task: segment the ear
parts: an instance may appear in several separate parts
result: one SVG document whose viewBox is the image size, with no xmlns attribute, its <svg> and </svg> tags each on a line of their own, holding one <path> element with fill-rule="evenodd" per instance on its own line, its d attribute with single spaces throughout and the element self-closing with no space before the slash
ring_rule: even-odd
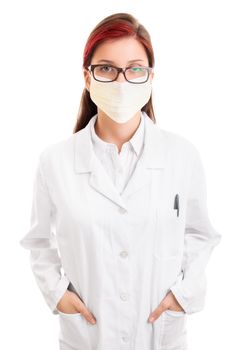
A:
<svg viewBox="0 0 233 350">
<path fill-rule="evenodd" d="M 155 74 L 153 70 L 151 73 L 151 82 L 154 78 L 154 76 Z"/>
<path fill-rule="evenodd" d="M 84 67 L 83 72 L 84 76 L 85 86 L 88 91 L 90 91 L 90 72 L 86 69 Z"/>
</svg>

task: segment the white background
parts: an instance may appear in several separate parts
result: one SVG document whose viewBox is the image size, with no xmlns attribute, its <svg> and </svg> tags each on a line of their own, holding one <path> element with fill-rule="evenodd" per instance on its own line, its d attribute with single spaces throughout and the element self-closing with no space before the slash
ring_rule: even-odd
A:
<svg viewBox="0 0 233 350">
<path fill-rule="evenodd" d="M 221 243 L 214 251 L 208 266 L 208 289 L 205 309 L 188 317 L 189 350 L 228 349 L 233 347 L 232 328 L 232 262 L 233 177 L 232 156 L 233 143 L 232 128 L 233 56 L 232 37 L 233 27 L 231 1 L 184 0 L 136 1 L 131 0 L 103 1 L 46 0 L 14 1 L 9 0 L 0 2 L 1 63 L 0 68 L 0 111 L 1 209 L 1 318 L 2 322 L 0 344 L 1 349 L 22 349 L 27 350 L 58 349 L 58 317 L 52 314 L 42 298 L 29 266 L 29 252 L 20 247 L 19 242 L 29 228 L 33 179 L 38 155 L 45 146 L 70 136 L 73 132 L 84 82 L 81 68 L 83 51 L 86 40 L 93 27 L 106 16 L 116 12 L 130 12 L 150 31 L 155 53 L 154 106 L 158 126 L 180 134 L 192 141 L 200 151 L 206 171 L 209 215 L 213 225 L 223 236 Z"/>
</svg>

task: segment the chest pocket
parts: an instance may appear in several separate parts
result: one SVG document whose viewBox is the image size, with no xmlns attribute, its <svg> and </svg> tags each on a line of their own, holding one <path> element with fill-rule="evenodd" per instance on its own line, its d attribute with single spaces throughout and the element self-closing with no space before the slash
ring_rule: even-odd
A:
<svg viewBox="0 0 233 350">
<path fill-rule="evenodd" d="M 156 207 L 156 223 L 155 228 L 153 254 L 156 258 L 161 259 L 169 259 L 181 256 L 183 251 L 184 243 L 185 219 L 185 213 L 182 207 L 179 208 L 179 215 L 177 215 L 177 210 L 172 208 L 173 206 L 164 205 Z"/>
</svg>

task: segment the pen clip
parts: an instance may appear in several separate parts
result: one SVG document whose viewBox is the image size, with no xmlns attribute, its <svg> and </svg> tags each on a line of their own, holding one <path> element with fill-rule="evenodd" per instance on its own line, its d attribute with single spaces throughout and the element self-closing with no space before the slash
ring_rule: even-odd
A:
<svg viewBox="0 0 233 350">
<path fill-rule="evenodd" d="M 175 195 L 174 204 L 174 209 L 178 210 L 177 211 L 177 218 L 179 215 L 179 194 L 177 194 Z"/>
</svg>

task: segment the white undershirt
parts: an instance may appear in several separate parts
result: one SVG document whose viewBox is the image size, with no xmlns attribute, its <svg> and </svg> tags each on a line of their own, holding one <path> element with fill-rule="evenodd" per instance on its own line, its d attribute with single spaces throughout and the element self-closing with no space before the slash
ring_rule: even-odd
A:
<svg viewBox="0 0 233 350">
<path fill-rule="evenodd" d="M 143 148 L 144 142 L 144 129 L 145 117 L 141 112 L 141 120 L 139 125 L 131 139 L 123 144 L 119 154 L 117 144 L 109 143 L 103 140 L 96 134 L 94 126 L 95 122 L 97 118 L 97 114 L 93 116 L 90 122 L 91 137 L 95 154 L 102 164 L 102 165 L 112 180 L 114 185 L 120 194 L 121 193 L 129 180 L 133 172 L 137 162 L 141 154 Z"/>
</svg>

